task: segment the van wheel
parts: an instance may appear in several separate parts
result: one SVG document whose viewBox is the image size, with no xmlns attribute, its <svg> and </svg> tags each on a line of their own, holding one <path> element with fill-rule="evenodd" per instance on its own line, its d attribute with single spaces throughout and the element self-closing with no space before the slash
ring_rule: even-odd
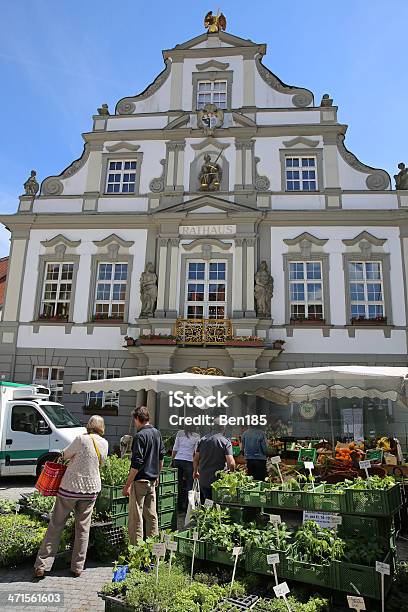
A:
<svg viewBox="0 0 408 612">
<path fill-rule="evenodd" d="M 57 453 L 52 455 L 48 455 L 42 458 L 41 459 L 37 465 L 36 474 L 37 479 L 40 475 L 44 466 L 47 461 L 53 461 L 58 457 Z"/>
</svg>

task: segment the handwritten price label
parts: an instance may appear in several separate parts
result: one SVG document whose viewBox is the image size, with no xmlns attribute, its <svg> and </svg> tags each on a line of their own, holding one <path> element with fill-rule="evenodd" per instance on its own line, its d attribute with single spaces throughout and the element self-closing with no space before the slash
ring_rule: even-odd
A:
<svg viewBox="0 0 408 612">
<path fill-rule="evenodd" d="M 166 551 L 166 547 L 165 543 L 157 543 L 153 545 L 153 555 L 158 557 L 163 556 L 164 556 Z"/>
<path fill-rule="evenodd" d="M 390 565 L 385 563 L 380 562 L 376 562 L 376 570 L 378 573 L 386 575 L 390 575 Z"/>
<path fill-rule="evenodd" d="M 275 456 L 271 458 L 270 461 L 273 464 L 277 464 L 281 463 L 281 457 L 279 456 Z"/>
<path fill-rule="evenodd" d="M 369 460 L 362 460 L 364 461 L 359 461 L 359 465 L 360 469 L 369 469 L 371 466 L 371 461 Z"/>
<path fill-rule="evenodd" d="M 289 594 L 290 590 L 286 582 L 282 583 L 281 583 L 274 587 L 273 588 L 276 597 L 286 597 L 287 594 Z"/>
<path fill-rule="evenodd" d="M 270 514 L 269 517 L 269 521 L 273 524 L 280 524 L 281 522 L 281 516 L 279 515 Z"/>
<path fill-rule="evenodd" d="M 357 610 L 358 612 L 366 610 L 364 599 L 362 597 L 352 596 L 347 596 L 347 599 L 349 608 Z"/>
<path fill-rule="evenodd" d="M 199 537 L 199 536 L 198 532 L 194 531 L 192 535 L 193 536 L 193 540 L 196 541 L 198 541 Z"/>
<path fill-rule="evenodd" d="M 309 470 L 313 470 L 314 468 L 314 463 L 311 461 L 305 461 L 304 464 L 305 469 Z"/>
<path fill-rule="evenodd" d="M 233 556 L 238 556 L 242 554 L 243 552 L 243 547 L 234 547 L 233 550 Z"/>
<path fill-rule="evenodd" d="M 204 503 L 204 506 L 207 507 L 213 507 L 214 505 L 214 501 L 210 499 L 207 498 Z"/>
<path fill-rule="evenodd" d="M 177 552 L 177 542 L 171 541 L 170 540 L 167 544 L 167 550 L 171 552 Z"/>
<path fill-rule="evenodd" d="M 270 565 L 274 565 L 280 563 L 280 561 L 279 554 L 277 553 L 273 554 L 268 554 L 267 557 L 267 563 Z"/>
</svg>

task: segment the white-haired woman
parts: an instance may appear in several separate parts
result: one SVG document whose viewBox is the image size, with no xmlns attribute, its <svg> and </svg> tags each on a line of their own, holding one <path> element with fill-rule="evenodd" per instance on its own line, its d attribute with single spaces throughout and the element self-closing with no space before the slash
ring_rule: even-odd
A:
<svg viewBox="0 0 408 612">
<path fill-rule="evenodd" d="M 73 510 L 75 518 L 75 539 L 71 562 L 71 572 L 76 576 L 80 576 L 85 564 L 93 506 L 101 487 L 101 482 L 99 470 L 100 466 L 106 459 L 108 451 L 108 442 L 102 437 L 105 429 L 104 420 L 100 415 L 94 415 L 89 420 L 87 426 L 87 433 L 76 437 L 73 441 L 62 453 L 64 459 L 69 461 L 66 471 L 62 479 L 49 525 L 35 562 L 35 576 L 39 578 L 43 577 L 45 572 L 51 570 L 56 555 L 58 551 L 61 535 L 68 517 Z"/>
</svg>

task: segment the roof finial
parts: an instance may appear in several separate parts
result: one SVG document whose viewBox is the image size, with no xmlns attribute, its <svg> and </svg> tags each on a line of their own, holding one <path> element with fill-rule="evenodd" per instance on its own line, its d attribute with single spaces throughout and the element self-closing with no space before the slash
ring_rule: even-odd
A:
<svg viewBox="0 0 408 612">
<path fill-rule="evenodd" d="M 214 33 L 219 32 L 226 29 L 226 17 L 220 11 L 220 9 L 217 10 L 217 15 L 213 15 L 212 11 L 209 11 L 206 15 L 204 19 L 204 25 L 207 29 L 209 33 Z"/>
</svg>

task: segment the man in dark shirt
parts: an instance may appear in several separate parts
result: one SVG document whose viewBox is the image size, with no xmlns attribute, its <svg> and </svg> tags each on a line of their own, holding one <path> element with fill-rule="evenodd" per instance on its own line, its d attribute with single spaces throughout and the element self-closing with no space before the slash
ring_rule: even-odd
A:
<svg viewBox="0 0 408 612">
<path fill-rule="evenodd" d="M 233 456 L 232 445 L 230 440 L 224 436 L 224 429 L 215 418 L 214 432 L 203 436 L 198 443 L 195 455 L 193 460 L 194 470 L 194 478 L 199 478 L 201 499 L 203 504 L 206 498 L 212 499 L 212 490 L 211 485 L 216 479 L 216 472 L 223 470 L 226 463 L 229 470 L 234 471 L 235 467 L 235 462 Z"/>
<path fill-rule="evenodd" d="M 128 527 L 130 543 L 135 545 L 138 541 L 143 539 L 143 517 L 146 522 L 146 537 L 158 535 L 158 519 L 156 507 L 156 488 L 162 467 L 165 450 L 160 432 L 149 423 L 150 417 L 147 407 L 141 406 L 132 411 L 137 432 L 133 439 L 132 447 L 131 466 L 127 481 L 123 488 L 123 494 L 129 497 L 129 518 Z"/>
</svg>

